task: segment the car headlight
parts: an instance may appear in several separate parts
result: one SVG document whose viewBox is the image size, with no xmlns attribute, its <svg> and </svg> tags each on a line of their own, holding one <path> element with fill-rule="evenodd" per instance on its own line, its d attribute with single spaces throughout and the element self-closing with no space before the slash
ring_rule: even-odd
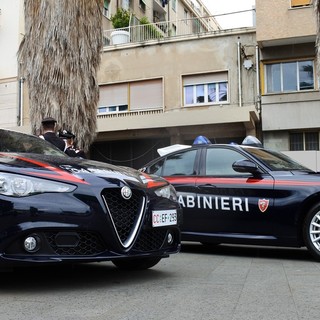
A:
<svg viewBox="0 0 320 320">
<path fill-rule="evenodd" d="M 75 186 L 59 182 L 51 181 L 43 179 L 14 174 L 4 173 L 0 173 L 0 194 L 9 196 L 20 197 L 29 196 L 35 194 L 49 192 L 70 192 L 76 189 Z"/>
<path fill-rule="evenodd" d="M 171 185 L 166 185 L 166 186 L 159 188 L 155 190 L 156 195 L 175 201 L 177 201 L 177 196 L 175 188 Z"/>
</svg>

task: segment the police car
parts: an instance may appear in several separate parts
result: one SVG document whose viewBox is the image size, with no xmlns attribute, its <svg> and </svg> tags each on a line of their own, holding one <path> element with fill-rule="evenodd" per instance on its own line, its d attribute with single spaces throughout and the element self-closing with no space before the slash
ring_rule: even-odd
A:
<svg viewBox="0 0 320 320">
<path fill-rule="evenodd" d="M 0 268 L 22 266 L 40 266 L 49 264 L 76 263 L 110 261 L 119 268 L 132 269 L 145 269 L 153 267 L 162 259 L 180 251 L 180 235 L 179 224 L 182 213 L 174 188 L 165 180 L 157 176 L 151 176 L 130 168 L 119 167 L 95 161 L 70 157 L 48 142 L 37 137 L 0 128 Z"/>
<path fill-rule="evenodd" d="M 140 170 L 149 174 L 155 174 L 163 177 L 173 185 L 178 193 L 178 200 L 183 209 L 182 240 L 200 242 L 204 244 L 217 244 L 221 243 L 302 247 L 306 246 L 315 259 L 320 260 L 320 174 L 305 167 L 281 153 L 265 149 L 255 137 L 247 137 L 241 145 L 228 144 L 195 143 L 191 146 L 178 145 L 158 150 L 162 156 L 152 161 Z M 204 137 L 199 137 L 201 142 L 210 142 Z M 172 151 L 176 146 L 178 151 Z"/>
</svg>

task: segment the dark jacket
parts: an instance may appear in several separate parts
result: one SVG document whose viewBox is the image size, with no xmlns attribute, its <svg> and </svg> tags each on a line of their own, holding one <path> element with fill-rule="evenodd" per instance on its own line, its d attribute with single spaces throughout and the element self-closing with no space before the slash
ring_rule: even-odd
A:
<svg viewBox="0 0 320 320">
<path fill-rule="evenodd" d="M 53 132 L 45 132 L 47 133 L 43 134 L 43 138 L 47 141 L 51 143 L 60 149 L 60 150 L 65 151 L 66 144 L 64 140 L 60 138 Z"/>
</svg>

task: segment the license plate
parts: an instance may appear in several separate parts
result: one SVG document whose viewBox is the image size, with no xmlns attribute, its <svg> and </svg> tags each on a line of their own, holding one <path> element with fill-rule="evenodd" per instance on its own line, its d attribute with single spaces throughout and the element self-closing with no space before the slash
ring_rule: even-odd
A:
<svg viewBox="0 0 320 320">
<path fill-rule="evenodd" d="M 167 226 L 172 225 L 176 225 L 177 223 L 177 214 L 176 210 L 157 210 L 152 212 L 152 226 L 155 227 Z"/>
</svg>

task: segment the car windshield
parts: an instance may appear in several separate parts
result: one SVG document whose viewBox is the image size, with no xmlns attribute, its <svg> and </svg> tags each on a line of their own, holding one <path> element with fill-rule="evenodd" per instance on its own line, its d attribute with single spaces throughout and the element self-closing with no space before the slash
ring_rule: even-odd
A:
<svg viewBox="0 0 320 320">
<path fill-rule="evenodd" d="M 248 153 L 259 160 L 263 163 L 273 171 L 292 171 L 296 170 L 301 171 L 313 171 L 308 168 L 300 164 L 289 157 L 279 152 L 264 149 L 248 147 L 243 147 Z"/>
<path fill-rule="evenodd" d="M 2 129 L 0 129 L 0 152 L 21 153 L 34 153 L 46 155 L 63 156 L 67 156 L 66 154 L 48 142 L 38 137 L 18 132 Z"/>
</svg>

